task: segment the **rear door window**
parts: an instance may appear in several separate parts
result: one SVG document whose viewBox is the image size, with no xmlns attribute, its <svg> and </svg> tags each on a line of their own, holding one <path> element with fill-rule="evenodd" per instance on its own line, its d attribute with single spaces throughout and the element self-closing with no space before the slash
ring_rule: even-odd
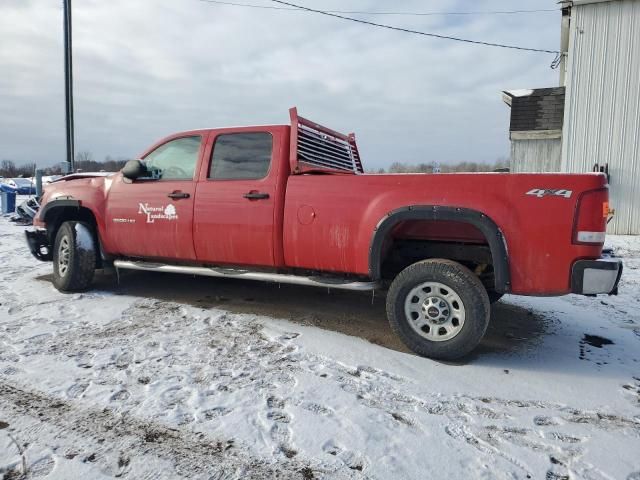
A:
<svg viewBox="0 0 640 480">
<path fill-rule="evenodd" d="M 216 138 L 213 150 L 209 178 L 216 180 L 242 180 L 261 179 L 267 176 L 271 162 L 273 138 L 271 134 L 266 132 L 250 132 L 248 133 L 222 134 Z"/>
</svg>

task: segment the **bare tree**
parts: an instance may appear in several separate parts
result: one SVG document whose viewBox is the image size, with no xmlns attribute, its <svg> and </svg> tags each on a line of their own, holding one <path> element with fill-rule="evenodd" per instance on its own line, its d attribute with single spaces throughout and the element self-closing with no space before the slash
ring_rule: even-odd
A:
<svg viewBox="0 0 640 480">
<path fill-rule="evenodd" d="M 17 174 L 17 170 L 14 162 L 10 160 L 4 160 L 0 163 L 0 176 L 7 177 L 15 177 Z"/>
<path fill-rule="evenodd" d="M 127 160 L 128 159 L 121 158 L 115 159 L 107 154 L 104 161 L 95 161 L 91 152 L 85 151 L 77 152 L 75 166 L 76 170 L 86 172 L 96 172 L 101 171 L 114 172 L 118 171 L 123 167 Z"/>
<path fill-rule="evenodd" d="M 63 174 L 63 170 L 60 164 L 51 167 L 48 167 L 43 169 L 43 174 L 46 175 L 61 175 Z"/>
<path fill-rule="evenodd" d="M 36 166 L 37 168 L 36 163 L 32 162 L 31 162 L 16 168 L 16 176 L 25 177 L 33 177 L 35 174 Z"/>
<path fill-rule="evenodd" d="M 75 158 L 76 163 L 91 162 L 93 161 L 93 156 L 91 152 L 87 151 L 78 151 Z"/>
<path fill-rule="evenodd" d="M 460 162 L 456 164 L 437 164 L 442 173 L 461 172 L 488 172 L 507 168 L 509 164 L 508 159 L 500 158 L 493 164 L 473 162 Z M 388 169 L 389 173 L 433 173 L 435 164 L 428 164 L 424 163 L 416 164 L 411 164 L 400 162 L 394 162 Z M 380 169 L 377 173 L 385 173 L 385 169 Z"/>
</svg>

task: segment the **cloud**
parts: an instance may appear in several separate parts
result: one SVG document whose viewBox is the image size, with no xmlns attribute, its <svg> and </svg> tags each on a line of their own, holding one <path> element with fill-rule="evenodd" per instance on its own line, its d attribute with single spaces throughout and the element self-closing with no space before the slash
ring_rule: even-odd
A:
<svg viewBox="0 0 640 480">
<path fill-rule="evenodd" d="M 500 100 L 501 89 L 551 86 L 557 84 L 557 72 L 548 69 L 553 56 L 464 44 L 388 31 L 306 13 L 221 6 L 196 0 L 84 0 L 73 4 L 76 149 L 90 151 L 99 159 L 107 155 L 133 157 L 162 136 L 176 131 L 200 127 L 288 122 L 287 108 L 297 105 L 301 114 L 339 130 L 356 132 L 363 159 L 369 167 L 385 166 L 395 161 L 422 162 L 492 161 L 508 155 L 508 109 Z M 5 0 L 0 7 L 0 155 L 20 162 L 35 161 L 43 166 L 64 159 L 64 126 L 62 10 L 58 2 Z M 542 13 L 526 15 L 490 15 L 439 17 L 366 17 L 415 29 L 483 40 L 554 49 L 559 39 L 559 14 Z M 394 3 L 393 9 L 409 11 L 457 11 L 470 9 L 470 2 L 447 0 L 426 3 L 412 0 Z M 511 10 L 514 3 L 504 0 L 473 2 L 473 10 Z M 519 9 L 556 8 L 555 0 L 517 2 Z M 380 10 L 379 1 L 352 0 L 348 9 Z M 346 9 L 344 1 L 324 1 L 321 8 Z M 318 7 L 319 2 L 307 0 L 303 4 Z"/>
</svg>

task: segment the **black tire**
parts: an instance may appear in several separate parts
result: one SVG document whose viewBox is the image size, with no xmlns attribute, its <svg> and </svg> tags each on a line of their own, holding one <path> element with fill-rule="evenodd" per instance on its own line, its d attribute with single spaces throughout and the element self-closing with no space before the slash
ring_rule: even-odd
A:
<svg viewBox="0 0 640 480">
<path fill-rule="evenodd" d="M 496 292 L 497 291 L 491 290 L 487 290 L 488 297 L 491 304 L 493 304 L 497 302 L 502 298 L 504 294 Z"/>
<path fill-rule="evenodd" d="M 430 259 L 413 264 L 401 272 L 393 281 L 388 292 L 386 305 L 388 319 L 393 330 L 408 348 L 422 356 L 444 360 L 455 360 L 468 354 L 479 344 L 487 329 L 490 316 L 490 304 L 486 289 L 476 275 L 466 267 L 453 261 L 442 259 Z M 431 318 L 427 315 L 434 315 L 429 306 L 433 300 L 426 300 L 421 303 L 417 295 L 425 295 L 435 299 L 441 294 L 427 287 L 425 291 L 434 293 L 427 293 L 419 286 L 429 282 L 440 284 L 451 290 L 439 289 L 447 295 L 453 295 L 463 303 L 461 308 L 457 300 L 453 300 L 452 306 L 442 311 L 438 320 L 442 320 L 444 324 L 431 324 Z M 420 308 L 424 315 L 423 319 L 418 312 L 410 312 L 411 316 L 416 316 L 416 320 L 411 320 L 405 312 L 405 301 L 409 302 L 407 308 Z M 428 336 L 437 337 L 444 330 L 448 336 L 454 334 L 453 338 L 435 341 L 424 337 Z M 463 316 L 462 323 L 456 318 L 455 309 Z M 417 329 L 426 329 L 430 331 L 418 334 Z M 416 322 L 427 322 L 420 328 Z M 410 300 L 408 296 L 413 292 L 417 292 Z"/>
<path fill-rule="evenodd" d="M 57 231 L 53 254 L 53 284 L 59 291 L 70 292 L 86 290 L 91 284 L 93 279 L 96 265 L 96 239 L 91 226 L 82 222 L 68 221 L 63 223 Z"/>
</svg>

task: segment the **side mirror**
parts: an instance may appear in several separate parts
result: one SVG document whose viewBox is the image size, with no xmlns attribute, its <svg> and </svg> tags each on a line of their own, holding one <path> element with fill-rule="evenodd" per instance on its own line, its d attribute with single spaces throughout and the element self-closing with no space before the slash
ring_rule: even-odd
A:
<svg viewBox="0 0 640 480">
<path fill-rule="evenodd" d="M 122 170 L 123 176 L 128 179 L 133 180 L 143 177 L 148 176 L 149 174 L 145 164 L 140 160 L 129 160 L 125 165 Z"/>
</svg>

